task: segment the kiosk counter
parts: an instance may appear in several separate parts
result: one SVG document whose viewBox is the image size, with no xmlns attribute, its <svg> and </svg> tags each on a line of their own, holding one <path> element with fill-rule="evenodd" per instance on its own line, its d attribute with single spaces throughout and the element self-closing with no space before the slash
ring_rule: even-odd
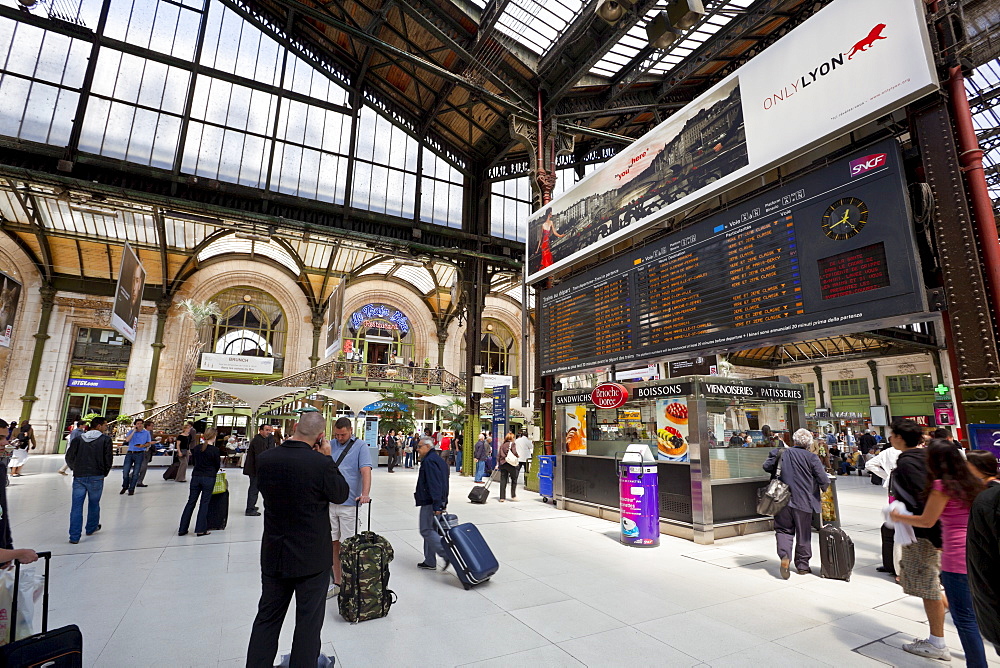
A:
<svg viewBox="0 0 1000 668">
<path fill-rule="evenodd" d="M 709 544 L 720 538 L 772 529 L 772 519 L 756 513 L 757 492 L 770 478 L 761 468 L 771 449 L 782 441 L 790 445 L 790 434 L 805 424 L 805 391 L 802 385 L 758 380 L 743 380 L 710 376 L 689 376 L 669 380 L 615 385 L 614 392 L 605 391 L 602 386 L 561 391 L 554 394 L 557 463 L 554 487 L 557 506 L 619 522 L 619 486 L 615 460 L 633 443 L 644 443 L 655 455 L 659 481 L 659 511 L 661 532 Z M 608 401 L 609 395 L 616 395 L 617 401 Z"/>
</svg>

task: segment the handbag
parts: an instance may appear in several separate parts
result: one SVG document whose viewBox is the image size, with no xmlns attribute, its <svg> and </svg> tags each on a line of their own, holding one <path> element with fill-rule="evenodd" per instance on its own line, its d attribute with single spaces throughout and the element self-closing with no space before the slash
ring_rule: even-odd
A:
<svg viewBox="0 0 1000 668">
<path fill-rule="evenodd" d="M 228 492 L 228 485 L 225 471 L 218 471 L 216 477 L 215 484 L 212 493 L 213 495 Z"/>
<path fill-rule="evenodd" d="M 515 467 L 519 466 L 519 460 L 517 455 L 514 451 L 513 447 L 510 447 L 504 458 L 505 463 L 511 466 Z"/>
<path fill-rule="evenodd" d="M 779 449 L 778 452 L 775 472 L 768 484 L 758 490 L 757 512 L 762 515 L 774 516 L 783 510 L 790 503 L 791 494 L 790 487 L 780 480 L 781 468 L 781 460 L 784 449 Z"/>
</svg>

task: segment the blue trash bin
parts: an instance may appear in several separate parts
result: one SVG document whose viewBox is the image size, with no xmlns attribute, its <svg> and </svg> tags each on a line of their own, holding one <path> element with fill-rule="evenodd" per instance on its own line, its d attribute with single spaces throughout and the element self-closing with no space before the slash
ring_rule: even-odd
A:
<svg viewBox="0 0 1000 668">
<path fill-rule="evenodd" d="M 539 469 L 538 473 L 539 479 L 539 494 L 543 497 L 543 501 L 547 503 L 550 499 L 554 499 L 553 485 L 555 461 L 556 457 L 553 455 L 543 455 L 537 457 Z"/>
</svg>

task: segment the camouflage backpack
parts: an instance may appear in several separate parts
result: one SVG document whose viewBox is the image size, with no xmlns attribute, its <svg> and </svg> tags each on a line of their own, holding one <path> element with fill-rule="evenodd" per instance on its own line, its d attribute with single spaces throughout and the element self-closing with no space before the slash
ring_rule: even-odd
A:
<svg viewBox="0 0 1000 668">
<path fill-rule="evenodd" d="M 396 601 L 396 594 L 387 587 L 390 575 L 389 564 L 393 558 L 393 548 L 387 540 L 371 531 L 363 531 L 344 540 L 341 547 L 342 581 L 338 600 L 340 614 L 348 622 L 354 623 L 387 616 L 390 606 Z"/>
</svg>

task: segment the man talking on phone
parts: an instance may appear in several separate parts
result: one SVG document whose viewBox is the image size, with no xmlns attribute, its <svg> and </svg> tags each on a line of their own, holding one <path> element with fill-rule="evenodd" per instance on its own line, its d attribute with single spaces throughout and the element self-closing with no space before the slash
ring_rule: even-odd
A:
<svg viewBox="0 0 1000 668">
<path fill-rule="evenodd" d="M 341 541 L 356 534 L 358 504 L 370 503 L 372 467 L 368 444 L 354 437 L 351 419 L 342 416 L 336 421 L 330 455 L 349 485 L 350 493 L 346 501 L 341 504 L 330 504 L 330 518 L 333 553 L 332 571 L 333 579 L 328 589 L 327 598 L 332 598 L 338 594 L 342 578 L 342 569 L 340 557 Z"/>
</svg>

